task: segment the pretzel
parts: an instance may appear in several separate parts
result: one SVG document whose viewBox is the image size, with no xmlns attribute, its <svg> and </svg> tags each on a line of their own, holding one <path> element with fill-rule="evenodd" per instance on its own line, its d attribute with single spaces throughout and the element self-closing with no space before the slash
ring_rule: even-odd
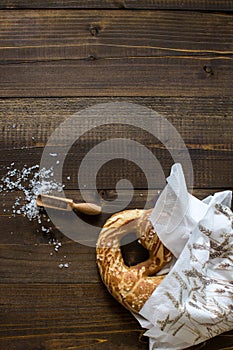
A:
<svg viewBox="0 0 233 350">
<path fill-rule="evenodd" d="M 97 263 L 102 280 L 111 294 L 125 307 L 134 313 L 138 313 L 144 304 L 162 280 L 164 279 L 165 275 L 155 276 L 155 274 L 165 266 L 171 259 L 171 254 L 158 238 L 149 219 L 152 209 L 148 210 L 126 210 L 113 215 L 107 220 L 102 229 L 99 236 L 96 249 L 97 257 Z M 125 265 L 122 255 L 120 245 L 120 240 L 130 232 L 136 232 L 137 237 L 140 244 L 149 251 L 149 258 L 145 261 L 129 267 Z"/>
</svg>

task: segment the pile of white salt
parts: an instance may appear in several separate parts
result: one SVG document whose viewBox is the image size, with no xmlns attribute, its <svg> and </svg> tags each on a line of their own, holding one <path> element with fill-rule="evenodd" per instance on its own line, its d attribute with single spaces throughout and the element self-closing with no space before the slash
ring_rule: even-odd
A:
<svg viewBox="0 0 233 350">
<path fill-rule="evenodd" d="M 15 197 L 15 201 L 12 206 L 12 210 L 8 211 L 12 216 L 21 215 L 26 217 L 30 220 L 36 220 L 40 224 L 42 223 L 41 218 L 41 213 L 36 203 L 37 196 L 40 194 L 50 194 L 54 191 L 61 192 L 64 186 L 61 184 L 56 182 L 53 177 L 54 173 L 52 167 L 48 169 L 43 168 L 39 170 L 39 165 L 35 165 L 30 167 L 25 166 L 20 170 L 15 168 L 15 164 L 13 162 L 7 169 L 7 173 L 0 179 L 0 192 L 3 192 L 3 196 L 10 192 L 17 191 L 21 193 Z M 63 244 L 55 239 L 53 239 L 48 242 L 54 247 L 54 251 L 57 252 Z M 42 225 L 41 229 L 43 233 L 49 233 L 51 229 Z M 58 268 L 69 267 L 70 263 L 58 264 Z M 51 221 L 48 217 L 47 222 Z M 3 212 L 7 212 L 5 208 Z M 53 253 L 49 254 L 53 256 Z"/>
<path fill-rule="evenodd" d="M 63 188 L 63 185 L 56 182 L 53 178 L 53 168 L 47 169 L 43 168 L 39 170 L 39 165 L 35 165 L 31 167 L 24 166 L 21 170 L 14 168 L 14 163 L 12 163 L 10 167 L 6 167 L 8 171 L 6 175 L 1 178 L 0 188 L 0 192 L 4 191 L 6 193 L 13 191 L 21 191 L 22 195 L 16 196 L 15 202 L 12 207 L 12 214 L 21 214 L 25 216 L 30 220 L 37 219 L 40 224 L 41 222 L 39 213 L 39 209 L 36 203 L 36 199 L 39 194 L 48 194 L 54 191 L 61 192 Z"/>
</svg>

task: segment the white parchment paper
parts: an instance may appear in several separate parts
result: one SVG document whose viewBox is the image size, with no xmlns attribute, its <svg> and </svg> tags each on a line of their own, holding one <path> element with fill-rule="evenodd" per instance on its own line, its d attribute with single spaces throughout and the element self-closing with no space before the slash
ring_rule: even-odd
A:
<svg viewBox="0 0 233 350">
<path fill-rule="evenodd" d="M 176 163 L 172 168 L 171 173 L 167 180 L 167 184 L 160 196 L 151 215 L 151 220 L 155 230 L 165 246 L 174 253 L 175 259 L 173 266 L 167 276 L 144 305 L 140 312 L 141 316 L 137 318 L 143 327 L 149 330 L 144 334 L 150 337 L 150 350 L 167 349 L 165 350 L 183 349 L 202 342 L 223 332 L 233 329 L 233 214 L 230 209 L 232 195 L 231 191 L 220 192 L 206 198 L 202 201 L 188 193 L 181 165 Z"/>
</svg>

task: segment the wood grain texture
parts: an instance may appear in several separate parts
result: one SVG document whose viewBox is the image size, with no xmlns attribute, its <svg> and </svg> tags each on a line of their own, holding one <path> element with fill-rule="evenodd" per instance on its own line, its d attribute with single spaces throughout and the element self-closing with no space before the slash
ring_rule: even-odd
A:
<svg viewBox="0 0 233 350">
<path fill-rule="evenodd" d="M 123 309 L 123 307 L 113 300 L 103 287 L 95 284 L 87 284 L 83 285 L 51 283 L 46 285 L 42 284 L 2 284 L 0 291 L 0 299 L 2 303 L 1 309 L 4 313 L 4 319 L 1 325 L 0 334 L 0 341 L 1 347 L 9 350 L 18 349 L 16 350 L 32 349 L 32 344 L 34 349 L 64 350 L 77 349 L 94 349 L 109 350 L 110 345 L 117 349 L 132 349 L 145 350 L 149 348 L 145 338 L 141 339 L 142 331 L 130 313 Z M 232 341 L 232 333 L 227 333 L 209 342 L 209 346 L 195 347 L 195 349 L 223 349 L 222 344 L 229 349 L 231 349 Z M 76 303 L 81 296 L 83 300 L 82 305 Z"/>
<path fill-rule="evenodd" d="M 232 16 L 227 14 L 211 13 L 160 11 L 138 11 L 136 17 L 134 11 L 76 11 L 68 10 L 34 11 L 27 10 L 23 11 L 0 11 L 1 35 L 0 96 L 129 96 L 194 96 L 232 96 L 232 61 L 233 47 Z"/>
<path fill-rule="evenodd" d="M 1 9 L 24 9 L 53 8 L 60 9 L 58 8 L 87 9 L 148 9 L 158 9 L 181 10 L 194 10 L 217 11 L 233 11 L 233 5 L 231 0 L 185 0 L 181 1 L 177 0 L 159 0 L 161 1 L 153 0 L 98 0 L 66 0 L 65 2 L 61 0 L 51 0 L 47 1 L 43 0 L 2 0 L 0 6 Z"/>
<path fill-rule="evenodd" d="M 146 349 L 146 345 L 138 341 L 141 331 L 136 322 L 126 311 L 115 302 L 101 285 L 91 283 L 78 285 L 74 284 L 57 284 L 33 284 L 29 285 L 25 284 L 2 284 L 0 297 L 3 302 L 4 310 L 4 322 L 1 326 L 0 335 L 1 346 L 10 350 L 15 348 L 20 349 L 29 349 L 32 343 L 35 349 L 70 349 L 70 346 L 75 349 L 81 348 L 109 349 L 109 344 L 122 344 L 120 336 L 128 334 L 130 347 L 132 349 L 134 344 L 138 344 L 138 349 Z M 83 301 L 82 305 L 78 302 L 81 297 Z M 12 317 L 14 314 L 14 323 L 12 323 Z M 4 295 L 8 295 L 7 301 Z"/>
<path fill-rule="evenodd" d="M 217 191 L 232 188 L 233 158 L 233 101 L 232 97 L 233 21 L 232 17 L 233 5 L 232 0 L 160 0 L 85 0 L 48 0 L 1 0 L 0 7 L 0 96 L 0 135 L 0 178 L 6 174 L 8 166 L 13 162 L 17 169 L 39 163 L 44 148 L 51 133 L 74 113 L 97 103 L 120 101 L 136 103 L 151 108 L 167 119 L 181 135 L 190 153 L 194 170 L 194 195 L 201 199 Z M 136 350 L 148 350 L 148 339 L 142 336 L 143 331 L 132 315 L 114 300 L 101 282 L 95 262 L 95 248 L 90 246 L 110 213 L 104 213 L 95 218 L 82 217 L 83 225 L 77 225 L 73 218 L 60 211 L 57 216 L 61 221 L 51 222 L 45 212 L 41 211 L 42 224 L 12 212 L 12 206 L 21 191 L 0 194 L 0 349 L 15 350 Z M 77 201 L 83 201 L 79 188 L 77 173 L 81 161 L 90 149 L 104 140 L 115 137 L 129 137 L 148 147 L 159 160 L 166 177 L 169 173 L 172 159 L 165 147 L 158 140 L 142 130 L 131 127 L 109 125 L 93 130 L 87 119 L 81 122 L 91 128 L 72 147 L 66 159 L 63 176 L 66 196 Z M 92 187 L 84 190 L 90 201 L 99 201 L 105 209 L 117 210 L 113 200 L 117 198 L 116 184 L 119 179 L 126 178 L 132 181 L 134 188 L 133 198 L 126 208 L 152 207 L 157 199 L 161 186 L 159 182 L 154 192 L 148 194 L 146 178 L 138 167 L 129 162 L 116 159 L 101 169 L 97 177 L 98 197 Z M 215 350 L 233 350 L 233 332 L 229 332 L 190 349 Z M 124 259 L 129 266 L 143 256 L 136 241 L 123 247 Z M 61 222 L 71 227 L 76 236 L 76 242 L 62 232 Z M 89 235 L 85 220 L 96 227 L 95 237 Z M 66 141 L 62 131 L 59 147 L 55 151 L 61 151 Z M 128 189 L 122 195 L 122 204 L 128 197 Z M 62 243 L 58 250 L 53 242 Z M 146 172 L 155 171 L 147 165 Z"/>
<path fill-rule="evenodd" d="M 233 98 L 217 98 L 184 98 L 110 99 L 106 98 L 98 99 L 79 99 L 75 98 L 61 99 L 0 99 L 0 106 L 1 112 L 0 125 L 1 141 L 0 139 L 1 157 L 0 175 L 5 175 L 7 166 L 14 162 L 15 167 L 21 169 L 23 164 L 32 165 L 39 164 L 44 147 L 51 133 L 64 121 L 76 112 L 99 103 L 118 101 L 127 101 L 143 105 L 156 111 L 170 122 L 180 134 L 189 150 L 193 165 L 194 173 L 194 188 L 232 188 L 233 150 L 232 136 L 233 124 Z M 160 162 L 165 175 L 168 176 L 173 161 L 170 155 L 163 145 L 156 138 L 144 131 L 133 127 L 128 127 L 119 125 L 115 126 L 111 125 L 94 129 L 86 120 L 80 119 L 81 126 L 85 122 L 90 131 L 84 134 L 71 149 L 67 156 L 63 169 L 63 180 L 68 189 L 74 189 L 79 188 L 77 173 L 82 159 L 94 146 L 107 139 L 118 137 L 135 140 L 149 148 Z M 98 189 L 110 189 L 114 188 L 118 180 L 125 177 L 133 183 L 134 187 L 139 189 L 147 187 L 146 177 L 141 170 L 134 164 L 118 159 L 114 156 L 115 160 L 102 167 L 96 179 Z M 66 142 L 61 132 L 60 145 L 54 150 L 62 153 L 62 145 Z M 144 170 L 144 174 L 155 171 L 152 164 L 148 163 Z M 51 165 L 56 162 L 57 158 L 51 157 Z M 157 186 L 161 188 L 164 184 L 162 179 L 162 184 L 158 181 Z M 93 175 L 87 172 L 87 179 L 91 179 Z M 66 176 L 70 176 L 69 182 Z"/>
<path fill-rule="evenodd" d="M 66 350 L 71 349 L 108 349 L 113 343 L 116 349 L 137 349 L 143 350 L 148 349 L 148 345 L 145 340 L 140 338 L 142 331 L 132 316 L 111 298 L 104 289 L 99 286 L 91 284 L 83 285 L 68 284 L 64 285 L 58 283 L 49 285 L 37 284 L 28 285 L 16 284 L 1 284 L 0 297 L 3 301 L 4 311 L 4 321 L 1 325 L 0 336 L 0 343 L 2 347 L 11 350 L 16 348 L 20 350 L 27 349 L 31 349 L 31 344 L 33 344 L 33 349 Z M 202 349 L 221 349 L 222 342 L 226 346 L 231 346 L 232 334 L 228 333 L 217 338 Z M 85 301 L 82 305 L 77 305 L 76 301 L 81 295 Z M 122 340 L 127 338 L 127 344 Z M 5 295 L 9 295 L 7 301 Z"/>
</svg>

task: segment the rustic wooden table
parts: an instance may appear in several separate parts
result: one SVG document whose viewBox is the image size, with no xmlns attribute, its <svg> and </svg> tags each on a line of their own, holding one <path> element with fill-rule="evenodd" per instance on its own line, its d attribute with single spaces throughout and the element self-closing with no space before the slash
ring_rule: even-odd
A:
<svg viewBox="0 0 233 350">
<path fill-rule="evenodd" d="M 133 102 L 153 109 L 169 120 L 181 135 L 190 153 L 194 171 L 194 193 L 199 199 L 218 190 L 232 189 L 233 159 L 233 100 L 232 96 L 233 66 L 233 2 L 229 0 L 186 0 L 182 1 L 170 0 L 153 1 L 147 0 L 79 0 L 56 1 L 32 0 L 0 0 L 0 41 L 1 45 L 0 74 L 0 176 L 5 176 L 8 167 L 13 161 L 15 169 L 39 164 L 44 147 L 51 133 L 72 114 L 96 103 L 115 101 Z M 1 278 L 0 299 L 1 311 L 0 348 L 9 350 L 148 349 L 148 343 L 134 317 L 110 296 L 101 282 L 95 263 L 95 249 L 75 242 L 65 236 L 54 226 L 49 235 L 36 220 L 30 221 L 22 215 L 12 215 L 12 207 L 19 192 L 0 193 L 0 274 Z M 173 162 L 171 156 L 159 141 L 132 128 L 111 127 L 88 131 L 70 151 L 64 173 L 66 195 L 79 201 L 80 193 L 76 174 L 81 160 L 88 151 L 99 142 L 111 137 L 130 137 L 146 146 L 156 155 L 166 176 Z M 102 168 L 96 182 L 103 199 L 111 200 L 115 198 L 115 184 L 123 176 L 132 181 L 136 192 L 128 208 L 143 207 L 147 196 L 145 176 L 133 165 L 119 159 Z M 233 332 L 219 336 L 204 344 L 199 345 L 194 349 L 233 349 Z M 55 251 L 50 239 L 55 239 L 63 245 Z M 131 259 L 134 248 L 130 248 L 124 259 Z M 102 225 L 106 217 L 101 215 L 95 224 Z M 58 268 L 68 262 L 69 268 Z M 93 189 L 85 188 L 92 196 Z"/>
</svg>

